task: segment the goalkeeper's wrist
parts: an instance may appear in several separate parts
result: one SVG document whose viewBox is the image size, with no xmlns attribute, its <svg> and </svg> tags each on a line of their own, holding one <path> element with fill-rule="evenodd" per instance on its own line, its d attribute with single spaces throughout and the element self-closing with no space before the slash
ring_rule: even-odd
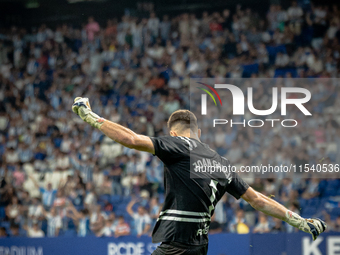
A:
<svg viewBox="0 0 340 255">
<path fill-rule="evenodd" d="M 286 222 L 291 225 L 301 230 L 305 231 L 304 227 L 305 219 L 303 218 L 299 215 L 289 210 L 287 210 L 286 213 L 285 222 Z"/>
<path fill-rule="evenodd" d="M 81 107 L 79 110 L 79 116 L 86 122 L 92 126 L 96 128 L 100 129 L 100 128 L 105 121 L 105 119 L 96 114 L 89 109 L 87 108 Z"/>
<path fill-rule="evenodd" d="M 98 129 L 100 129 L 103 124 L 105 121 L 105 119 L 96 114 L 92 112 L 90 112 L 86 118 L 86 120 L 84 120 L 92 126 Z"/>
</svg>

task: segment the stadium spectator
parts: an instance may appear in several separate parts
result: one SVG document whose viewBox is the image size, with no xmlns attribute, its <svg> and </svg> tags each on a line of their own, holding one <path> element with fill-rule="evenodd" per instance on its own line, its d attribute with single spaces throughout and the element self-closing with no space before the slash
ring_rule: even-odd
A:
<svg viewBox="0 0 340 255">
<path fill-rule="evenodd" d="M 84 200 L 84 204 L 88 209 L 96 205 L 97 200 L 95 199 L 97 198 L 95 192 L 93 185 L 91 182 L 88 182 L 86 185 L 86 195 Z"/>
<path fill-rule="evenodd" d="M 315 197 L 319 195 L 319 179 L 317 178 L 312 178 L 309 183 L 308 183 L 305 191 L 302 195 L 303 198 L 306 199 L 310 199 Z"/>
<path fill-rule="evenodd" d="M 86 28 L 87 36 L 88 40 L 92 42 L 93 41 L 96 34 L 97 33 L 101 30 L 100 29 L 98 22 L 95 21 L 93 17 L 89 17 L 88 22 L 87 26 L 86 24 Z"/>
<path fill-rule="evenodd" d="M 32 225 L 32 227 L 25 226 L 25 229 L 27 232 L 28 237 L 32 237 L 36 238 L 43 237 L 46 235 L 44 233 L 39 226 L 39 223 L 36 221 L 34 221 Z"/>
<path fill-rule="evenodd" d="M 14 223 L 19 223 L 21 218 L 22 207 L 21 206 L 17 197 L 13 197 L 12 200 L 12 201 L 6 208 L 6 215 L 9 221 L 9 222 Z"/>
<path fill-rule="evenodd" d="M 121 236 L 125 236 L 130 234 L 130 227 L 125 221 L 123 216 L 119 216 L 118 219 L 118 223 L 115 229 L 114 235 L 116 238 Z"/>
<path fill-rule="evenodd" d="M 282 221 L 275 218 L 273 219 L 274 223 L 274 226 L 272 227 L 270 231 L 271 233 L 275 233 L 286 232 L 286 230 L 285 226 Z"/>
<path fill-rule="evenodd" d="M 10 237 L 23 237 L 23 236 L 20 232 L 20 228 L 19 224 L 11 224 L 10 229 Z"/>
<path fill-rule="evenodd" d="M 226 208 L 230 207 L 229 206 L 228 199 L 228 197 L 226 193 L 216 205 L 215 208 L 214 217 L 215 221 L 221 225 L 222 226 L 227 223 L 228 218 L 227 220 L 227 215 Z"/>
<path fill-rule="evenodd" d="M 291 27 L 295 34 L 299 35 L 301 32 L 301 27 L 303 12 L 302 8 L 299 6 L 298 5 L 296 1 L 292 1 L 292 3 L 290 7 L 289 7 L 287 11 L 289 23 Z"/>
<path fill-rule="evenodd" d="M 38 188 L 42 196 L 42 203 L 45 208 L 45 209 L 50 208 L 53 204 L 55 196 L 56 196 L 57 190 L 52 189 L 52 183 L 48 183 L 46 189 L 42 188 L 38 183 L 33 177 L 29 175 L 29 177 L 33 182 L 36 187 L 37 188 Z"/>
<path fill-rule="evenodd" d="M 161 207 L 159 203 L 159 198 L 157 197 L 152 197 L 150 201 L 150 216 L 152 220 L 152 226 L 154 226 L 157 219 L 161 210 Z"/>
<path fill-rule="evenodd" d="M 53 206 L 59 208 L 64 208 L 66 204 L 66 200 L 67 201 L 65 194 L 64 196 L 64 190 L 60 188 L 59 188 L 56 193 L 56 198 L 54 199 Z"/>
<path fill-rule="evenodd" d="M 139 206 L 137 212 L 132 211 L 132 207 L 138 202 L 136 201 L 138 200 L 134 199 L 132 200 L 131 200 L 126 209 L 129 214 L 134 220 L 134 230 L 135 230 L 138 237 L 148 234 L 149 231 L 151 226 L 151 219 L 147 212 L 145 207 Z"/>
<path fill-rule="evenodd" d="M 101 229 L 96 236 L 99 237 L 105 236 L 108 237 L 113 236 L 115 232 L 115 227 L 113 227 L 113 220 L 109 218 L 105 220 L 105 226 L 102 228 Z"/>
<path fill-rule="evenodd" d="M 107 218 L 105 214 L 101 212 L 101 206 L 99 205 L 95 205 L 97 206 L 92 206 L 92 207 L 90 215 L 90 227 L 93 232 L 96 233 L 100 232 L 100 229 L 103 228 L 104 225 Z"/>
<path fill-rule="evenodd" d="M 236 213 L 233 219 L 231 220 L 229 224 L 229 229 L 231 231 L 229 232 L 242 234 L 249 233 L 249 228 L 244 217 L 244 211 L 241 209 L 239 209 Z"/>
<path fill-rule="evenodd" d="M 112 181 L 112 190 L 110 193 L 110 194 L 115 195 L 121 195 L 123 194 L 122 190 L 121 181 L 121 176 L 123 172 L 120 166 L 119 160 L 117 159 L 114 164 L 112 168 L 109 173 L 109 177 Z"/>
<path fill-rule="evenodd" d="M 333 222 L 331 219 L 331 218 L 330 214 L 329 214 L 325 212 L 323 213 L 324 221 L 325 221 L 327 225 L 327 229 L 326 232 L 330 232 L 334 231 L 335 227 L 335 223 L 337 222 Z"/>
<path fill-rule="evenodd" d="M 50 212 L 45 212 L 47 211 L 43 210 L 43 213 L 47 220 L 47 236 L 50 237 L 55 237 L 59 235 L 59 232 L 62 227 L 62 220 L 60 216 L 60 215 L 57 214 L 57 211 L 55 207 L 50 208 Z"/>
<path fill-rule="evenodd" d="M 0 227 L 0 238 L 4 238 L 9 236 L 8 235 L 5 227 Z"/>
<path fill-rule="evenodd" d="M 259 217 L 259 221 L 257 225 L 255 227 L 253 231 L 253 233 L 266 233 L 270 232 L 269 223 L 266 215 L 262 214 L 260 214 Z"/>
<path fill-rule="evenodd" d="M 67 212 L 67 217 L 71 218 L 77 226 L 77 232 L 79 237 L 84 237 L 92 234 L 90 227 L 90 224 L 89 213 L 88 209 L 82 209 L 79 213 L 73 205 L 70 205 L 66 208 Z"/>
<path fill-rule="evenodd" d="M 43 207 L 40 201 L 39 202 L 39 198 L 34 198 L 32 199 L 32 203 L 28 208 L 28 217 L 30 221 L 31 222 L 36 222 L 43 219 Z"/>
<path fill-rule="evenodd" d="M 339 215 L 336 219 L 335 223 L 334 230 L 335 231 L 339 232 L 340 230 L 340 217 Z"/>
</svg>

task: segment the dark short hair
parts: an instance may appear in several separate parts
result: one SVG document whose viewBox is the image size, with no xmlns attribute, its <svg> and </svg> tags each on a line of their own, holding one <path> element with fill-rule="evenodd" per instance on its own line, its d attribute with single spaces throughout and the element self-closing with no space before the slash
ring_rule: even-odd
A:
<svg viewBox="0 0 340 255">
<path fill-rule="evenodd" d="M 191 131 L 196 132 L 198 128 L 197 122 L 197 118 L 196 117 L 191 111 L 187 110 L 178 110 L 174 112 L 173 112 L 170 117 L 167 124 L 168 124 L 168 127 L 170 130 L 175 126 L 179 125 L 180 130 L 192 129 L 191 130 Z"/>
<path fill-rule="evenodd" d="M 86 208 L 85 208 L 81 210 L 81 213 L 85 214 L 83 215 L 88 215 L 89 214 L 89 210 Z"/>
<path fill-rule="evenodd" d="M 10 228 L 15 229 L 19 229 L 19 224 L 13 223 L 10 225 Z"/>
</svg>

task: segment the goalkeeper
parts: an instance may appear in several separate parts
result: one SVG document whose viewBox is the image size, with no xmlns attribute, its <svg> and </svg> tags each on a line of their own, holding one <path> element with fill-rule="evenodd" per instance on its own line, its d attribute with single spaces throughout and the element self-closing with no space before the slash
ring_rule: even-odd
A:
<svg viewBox="0 0 340 255">
<path fill-rule="evenodd" d="M 206 255 L 208 250 L 208 230 L 215 206 L 226 191 L 237 199 L 243 199 L 256 209 L 266 214 L 284 221 L 293 226 L 312 235 L 313 241 L 327 228 L 326 224 L 321 219 L 305 219 L 285 207 L 274 200 L 254 190 L 235 173 L 231 173 L 227 176 L 210 175 L 206 173 L 199 177 L 192 178 L 196 164 L 202 160 L 213 162 L 221 166 L 229 166 L 229 162 L 226 158 L 222 157 L 199 140 L 201 132 L 197 125 L 197 120 L 194 114 L 187 110 L 180 110 L 173 112 L 168 121 L 170 136 L 155 138 L 137 134 L 129 129 L 105 119 L 92 112 L 88 99 L 77 97 L 74 101 L 72 109 L 82 120 L 101 131 L 110 138 L 126 147 L 151 153 L 161 159 L 164 164 L 165 201 L 152 234 L 152 241 L 156 243 L 162 242 L 153 253 L 153 255 L 164 255 L 168 254 L 185 255 L 193 254 L 198 255 Z"/>
</svg>

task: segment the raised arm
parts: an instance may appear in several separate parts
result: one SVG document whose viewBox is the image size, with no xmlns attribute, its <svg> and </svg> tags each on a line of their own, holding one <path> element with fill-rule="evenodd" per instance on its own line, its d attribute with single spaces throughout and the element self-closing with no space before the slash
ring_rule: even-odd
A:
<svg viewBox="0 0 340 255">
<path fill-rule="evenodd" d="M 113 140 L 123 145 L 123 146 L 141 151 L 145 151 L 154 154 L 154 147 L 152 142 L 150 138 L 147 136 L 137 134 L 131 130 L 125 127 L 110 121 L 106 120 L 105 120 L 103 124 L 101 125 L 100 130 L 107 136 Z"/>
<path fill-rule="evenodd" d="M 40 189 L 40 186 L 38 182 L 36 182 L 38 181 L 34 179 L 36 178 L 32 178 L 34 177 L 30 174 L 28 174 L 29 179 L 31 179 L 36 188 Z"/>
<path fill-rule="evenodd" d="M 69 216 L 74 220 L 79 220 L 81 217 L 81 215 L 76 209 L 71 202 L 70 204 L 67 208 L 67 212 L 69 212 L 68 216 Z"/>
<path fill-rule="evenodd" d="M 153 144 L 150 138 L 146 136 L 137 134 L 131 130 L 123 126 L 105 119 L 92 112 L 88 99 L 86 98 L 77 97 L 74 101 L 74 103 L 71 110 L 81 117 L 82 121 L 83 120 L 92 126 L 102 131 L 106 136 L 128 148 L 149 152 L 153 154 L 155 152 Z"/>
<path fill-rule="evenodd" d="M 42 214 L 46 219 L 48 215 L 48 213 L 42 205 Z"/>
<path fill-rule="evenodd" d="M 133 206 L 136 202 L 136 200 L 132 199 L 127 206 L 127 208 L 126 209 L 130 216 L 133 217 L 134 213 L 132 209 Z"/>
<path fill-rule="evenodd" d="M 319 219 L 305 219 L 293 212 L 274 200 L 260 193 L 249 187 L 246 192 L 241 197 L 250 204 L 253 208 L 262 212 L 268 215 L 279 219 L 284 221 L 293 226 L 307 233 L 311 233 L 314 241 L 319 234 L 325 231 L 327 226 L 324 222 Z"/>
</svg>

